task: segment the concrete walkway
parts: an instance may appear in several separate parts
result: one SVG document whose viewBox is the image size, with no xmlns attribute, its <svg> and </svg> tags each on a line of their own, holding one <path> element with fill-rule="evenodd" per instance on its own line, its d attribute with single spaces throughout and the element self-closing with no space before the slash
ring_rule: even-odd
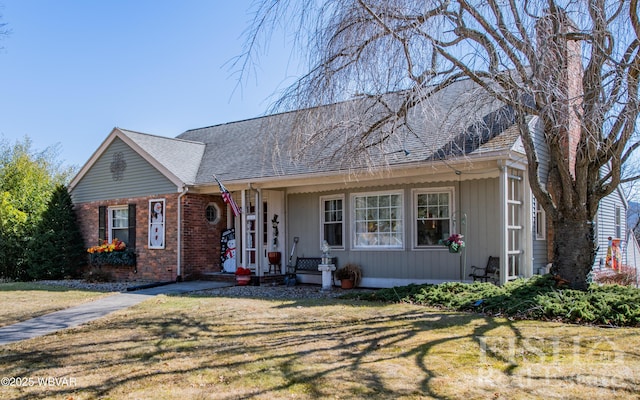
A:
<svg viewBox="0 0 640 400">
<path fill-rule="evenodd" d="M 71 328 L 107 315 L 113 312 L 133 306 L 159 294 L 179 294 L 210 289 L 232 286 L 234 284 L 223 282 L 195 281 L 177 283 L 131 292 L 117 294 L 73 307 L 34 318 L 29 320 L 0 328 L 0 346 L 52 333 L 59 330 Z"/>
</svg>

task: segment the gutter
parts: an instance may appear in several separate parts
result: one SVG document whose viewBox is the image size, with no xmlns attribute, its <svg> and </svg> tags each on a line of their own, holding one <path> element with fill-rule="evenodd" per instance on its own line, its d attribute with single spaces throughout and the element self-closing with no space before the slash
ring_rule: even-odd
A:
<svg viewBox="0 0 640 400">
<path fill-rule="evenodd" d="M 343 185 L 357 182 L 361 183 L 376 180 L 394 178 L 394 173 L 404 177 L 403 172 L 425 168 L 429 168 L 433 175 L 449 171 L 452 173 L 457 169 L 464 173 L 470 163 L 487 163 L 502 160 L 510 160 L 516 163 L 526 163 L 526 156 L 511 149 L 501 149 L 488 151 L 472 156 L 464 156 L 440 160 L 417 160 L 385 166 L 376 167 L 375 172 L 371 173 L 364 169 L 352 170 L 343 170 L 277 175 L 258 178 L 253 177 L 235 180 L 226 180 L 225 185 L 230 192 L 242 190 L 248 187 L 254 189 L 258 187 L 265 189 L 277 189 L 308 184 L 309 180 L 325 179 L 327 184 L 338 184 Z M 213 183 L 200 184 L 193 187 L 207 190 L 215 190 L 217 184 Z"/>
</svg>

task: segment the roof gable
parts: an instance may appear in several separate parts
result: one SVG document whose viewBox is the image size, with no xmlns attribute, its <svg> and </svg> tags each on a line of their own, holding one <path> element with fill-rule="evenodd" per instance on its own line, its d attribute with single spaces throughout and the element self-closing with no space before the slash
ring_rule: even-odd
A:
<svg viewBox="0 0 640 400">
<path fill-rule="evenodd" d="M 121 140 L 169 180 L 178 187 L 194 184 L 205 148 L 204 143 L 199 143 L 136 132 L 118 128 L 114 128 L 110 134 L 73 179 L 69 186 L 71 191 L 93 166 L 100 157 L 117 138 Z"/>
</svg>

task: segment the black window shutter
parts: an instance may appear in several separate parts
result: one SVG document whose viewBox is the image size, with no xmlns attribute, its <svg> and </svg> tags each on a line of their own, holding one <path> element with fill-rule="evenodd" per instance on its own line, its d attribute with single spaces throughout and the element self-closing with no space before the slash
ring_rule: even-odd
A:
<svg viewBox="0 0 640 400">
<path fill-rule="evenodd" d="M 128 246 L 131 250 L 135 250 L 136 246 L 136 204 L 128 204 L 128 231 L 129 241 Z"/>
<path fill-rule="evenodd" d="M 101 243 L 105 240 L 107 240 L 106 229 L 106 217 L 107 207 L 105 206 L 99 206 L 98 209 L 98 230 L 99 228 L 98 237 L 100 243 Z"/>
</svg>

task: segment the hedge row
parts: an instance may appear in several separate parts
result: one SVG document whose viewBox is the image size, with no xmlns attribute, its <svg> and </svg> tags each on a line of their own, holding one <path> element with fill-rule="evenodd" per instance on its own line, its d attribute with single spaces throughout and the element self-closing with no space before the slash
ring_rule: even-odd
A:
<svg viewBox="0 0 640 400">
<path fill-rule="evenodd" d="M 640 289 L 616 285 L 591 285 L 587 292 L 558 287 L 556 280 L 549 275 L 525 279 L 521 279 L 499 286 L 488 283 L 447 283 L 435 285 L 413 285 L 383 289 L 367 294 L 358 294 L 358 298 L 371 301 L 402 302 L 438 307 L 458 311 L 472 311 L 494 316 L 502 316 L 517 319 L 549 320 L 576 323 L 615 326 L 623 326 L 640 327 Z"/>
</svg>

